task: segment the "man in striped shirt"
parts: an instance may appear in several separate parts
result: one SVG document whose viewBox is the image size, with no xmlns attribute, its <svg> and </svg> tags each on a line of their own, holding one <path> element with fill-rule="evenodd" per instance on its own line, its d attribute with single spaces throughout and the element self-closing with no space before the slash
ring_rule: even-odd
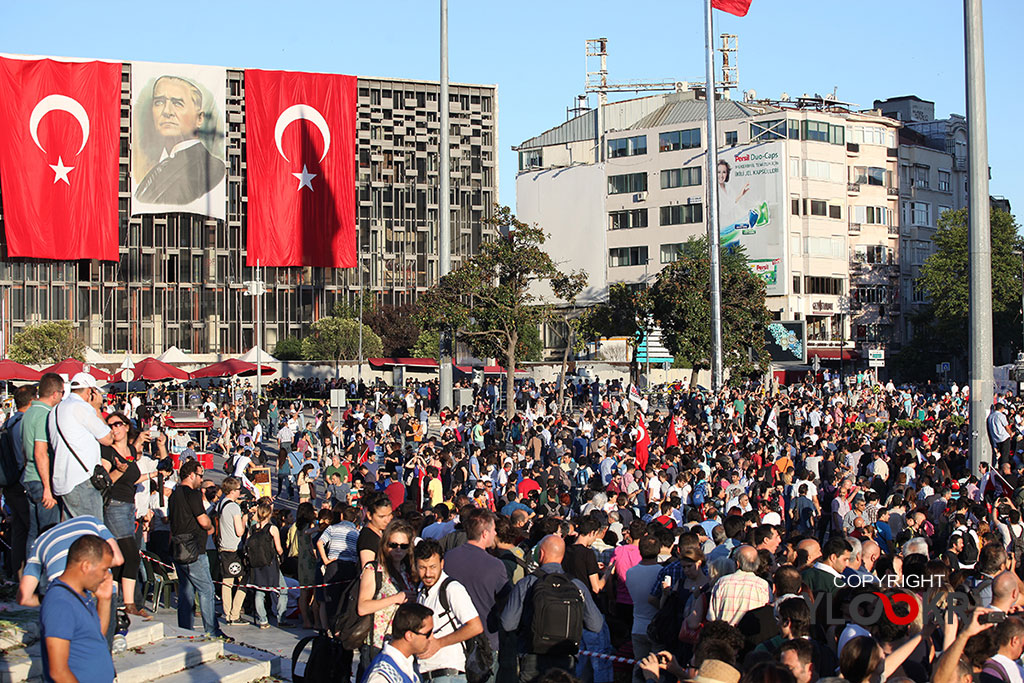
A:
<svg viewBox="0 0 1024 683">
<path fill-rule="evenodd" d="M 711 594 L 707 616 L 707 621 L 722 620 L 726 621 L 733 626 L 749 611 L 771 603 L 771 590 L 767 581 L 753 573 L 759 568 L 759 559 L 757 550 L 751 546 L 745 545 L 740 547 L 733 553 L 739 569 L 734 573 L 720 578 L 715 584 Z"/>
<path fill-rule="evenodd" d="M 98 518 L 90 516 L 75 517 L 56 525 L 45 531 L 38 537 L 30 550 L 26 565 L 19 587 L 17 600 L 20 605 L 29 606 L 40 606 L 40 600 L 37 591 L 44 592 L 47 585 L 62 574 L 66 566 L 67 554 L 73 542 L 83 535 L 95 535 L 101 537 L 111 546 L 114 558 L 111 566 L 120 566 L 124 560 L 119 548 L 111 533 Z"/>
</svg>

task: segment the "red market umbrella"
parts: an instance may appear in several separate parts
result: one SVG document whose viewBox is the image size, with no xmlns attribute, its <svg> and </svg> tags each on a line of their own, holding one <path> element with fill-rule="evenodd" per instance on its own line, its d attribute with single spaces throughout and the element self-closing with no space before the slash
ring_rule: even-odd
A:
<svg viewBox="0 0 1024 683">
<path fill-rule="evenodd" d="M 42 373 L 14 361 L 8 359 L 0 360 L 0 380 L 16 380 L 37 381 L 41 378 Z"/>
<path fill-rule="evenodd" d="M 134 381 L 159 381 L 172 379 L 179 380 L 187 380 L 191 377 L 189 373 L 174 367 L 155 358 L 149 357 L 136 363 L 133 370 L 134 376 Z M 114 375 L 114 381 L 123 381 L 122 378 L 123 369 Z"/>
<path fill-rule="evenodd" d="M 202 368 L 191 373 L 193 379 L 209 377 L 242 376 L 254 376 L 258 373 L 256 364 L 243 361 L 239 359 L 227 359 Z M 260 375 L 274 374 L 275 370 L 272 367 L 265 365 L 260 365 Z"/>
<path fill-rule="evenodd" d="M 71 378 L 76 374 L 80 372 L 86 371 L 98 380 L 109 382 L 111 378 L 111 375 L 102 370 L 92 366 L 88 366 L 81 361 L 71 358 L 69 358 L 41 371 L 41 375 L 51 371 Z"/>
</svg>

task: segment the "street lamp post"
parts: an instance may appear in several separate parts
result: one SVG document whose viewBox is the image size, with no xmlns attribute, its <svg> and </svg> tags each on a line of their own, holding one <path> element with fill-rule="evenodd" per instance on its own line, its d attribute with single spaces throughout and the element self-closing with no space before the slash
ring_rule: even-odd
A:
<svg viewBox="0 0 1024 683">
<path fill-rule="evenodd" d="M 255 330 L 256 364 L 256 400 L 258 406 L 261 393 L 261 344 L 262 344 L 260 307 L 262 299 L 261 298 L 266 291 L 265 284 L 261 276 L 259 262 L 258 259 L 255 271 L 255 279 L 244 283 L 246 288 L 245 295 L 253 297 L 253 302 L 255 313 Z"/>
</svg>

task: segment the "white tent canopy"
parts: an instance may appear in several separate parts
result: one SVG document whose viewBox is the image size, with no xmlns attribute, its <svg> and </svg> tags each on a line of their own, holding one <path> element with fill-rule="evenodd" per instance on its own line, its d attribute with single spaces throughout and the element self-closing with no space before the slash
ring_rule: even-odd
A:
<svg viewBox="0 0 1024 683">
<path fill-rule="evenodd" d="M 86 346 L 84 350 L 84 361 L 88 364 L 94 365 L 98 363 L 106 363 L 107 359 L 105 355 L 97 352 L 90 347 Z"/>
<path fill-rule="evenodd" d="M 158 358 L 160 361 L 171 364 L 189 363 L 196 362 L 191 357 L 176 346 L 172 346 L 164 351 Z"/>
<path fill-rule="evenodd" d="M 243 355 L 239 357 L 240 360 L 251 363 L 257 363 L 257 350 L 255 346 Z M 280 362 L 275 358 L 264 350 L 261 350 L 259 360 L 261 363 L 274 362 Z"/>
</svg>

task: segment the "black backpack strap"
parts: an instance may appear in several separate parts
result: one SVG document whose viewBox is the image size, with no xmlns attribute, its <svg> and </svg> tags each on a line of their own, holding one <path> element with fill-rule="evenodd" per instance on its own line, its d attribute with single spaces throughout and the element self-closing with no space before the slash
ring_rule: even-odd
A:
<svg viewBox="0 0 1024 683">
<path fill-rule="evenodd" d="M 297 683 L 304 683 L 305 679 L 305 676 L 296 676 L 295 671 L 298 660 L 303 650 L 308 643 L 319 637 L 317 634 L 306 636 L 299 640 L 293 649 L 291 658 L 292 670 L 291 680 Z"/>
</svg>

